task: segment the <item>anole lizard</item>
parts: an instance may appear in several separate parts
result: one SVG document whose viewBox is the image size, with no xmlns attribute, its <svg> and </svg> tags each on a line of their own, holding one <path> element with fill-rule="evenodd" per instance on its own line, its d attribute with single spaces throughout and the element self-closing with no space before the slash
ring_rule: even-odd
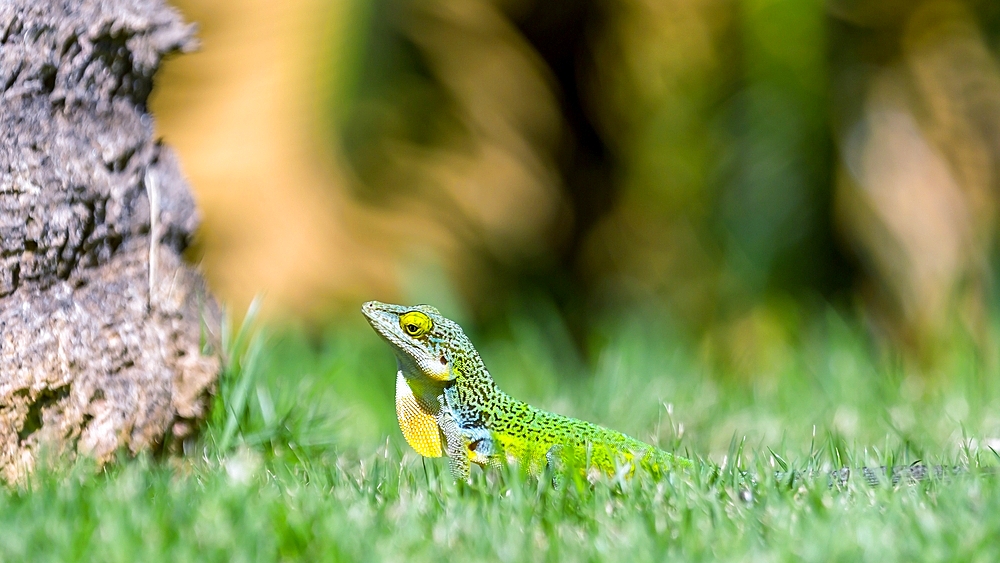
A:
<svg viewBox="0 0 1000 563">
<path fill-rule="evenodd" d="M 437 309 L 427 305 L 408 307 L 371 301 L 363 304 L 362 311 L 376 332 L 392 347 L 397 360 L 396 409 L 399 425 L 406 440 L 418 453 L 426 457 L 448 456 L 452 474 L 458 480 L 468 480 L 472 462 L 481 466 L 497 466 L 513 460 L 538 475 L 547 467 L 558 471 L 570 466 L 584 471 L 588 479 L 600 474 L 613 475 L 625 468 L 629 474 L 636 464 L 657 477 L 676 469 L 693 467 L 692 462 L 616 431 L 584 421 L 540 410 L 509 396 L 498 388 L 473 345 L 458 324 L 442 316 Z M 957 467 L 929 466 L 917 462 L 907 466 L 834 470 L 827 474 L 829 485 L 844 485 L 853 474 L 859 474 L 873 487 L 885 481 L 894 485 L 901 480 L 920 481 L 930 477 L 942 477 L 959 471 Z M 794 472 L 775 472 L 776 480 L 790 482 L 805 476 Z"/>
<path fill-rule="evenodd" d="M 493 467 L 513 460 L 533 474 L 539 474 L 547 467 L 558 471 L 570 467 L 581 470 L 589 478 L 602 474 L 611 476 L 622 470 L 630 473 L 636 465 L 657 477 L 677 468 L 692 466 L 692 462 L 616 431 L 584 421 L 541 410 L 511 397 L 498 388 L 473 345 L 458 324 L 442 316 L 435 308 L 425 305 L 407 307 L 371 301 L 363 304 L 362 311 L 373 328 L 392 348 L 397 360 L 396 409 L 399 425 L 406 440 L 418 453 L 426 457 L 448 456 L 452 474 L 458 480 L 469 479 L 471 463 Z"/>
</svg>

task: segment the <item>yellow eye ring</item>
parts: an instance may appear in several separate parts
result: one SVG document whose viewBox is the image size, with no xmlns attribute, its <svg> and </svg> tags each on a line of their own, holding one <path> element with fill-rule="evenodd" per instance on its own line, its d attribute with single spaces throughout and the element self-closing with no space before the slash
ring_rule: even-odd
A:
<svg viewBox="0 0 1000 563">
<path fill-rule="evenodd" d="M 433 323 L 431 319 L 424 313 L 417 311 L 412 311 L 402 315 L 399 322 L 402 330 L 408 335 L 415 338 L 422 336 L 431 330 Z"/>
</svg>

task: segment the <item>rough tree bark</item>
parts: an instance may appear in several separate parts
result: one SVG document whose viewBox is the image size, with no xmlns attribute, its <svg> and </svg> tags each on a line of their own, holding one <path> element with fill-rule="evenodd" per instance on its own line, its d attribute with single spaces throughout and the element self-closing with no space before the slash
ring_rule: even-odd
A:
<svg viewBox="0 0 1000 563">
<path fill-rule="evenodd" d="M 32 468 L 40 452 L 87 454 L 102 462 L 121 449 L 157 448 L 188 436 L 205 410 L 208 393 L 220 369 L 217 357 L 203 354 L 205 318 L 217 319 L 216 309 L 199 276 L 181 257 L 198 222 L 194 203 L 171 152 L 153 139 L 152 119 L 145 106 L 155 72 L 164 54 L 193 47 L 192 28 L 160 0 L 4 0 L 0 5 L 0 476 L 14 480 Z"/>
</svg>

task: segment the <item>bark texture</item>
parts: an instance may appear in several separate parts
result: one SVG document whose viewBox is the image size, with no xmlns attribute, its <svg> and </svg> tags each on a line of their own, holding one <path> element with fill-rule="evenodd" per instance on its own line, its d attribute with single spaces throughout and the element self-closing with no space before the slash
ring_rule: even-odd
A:
<svg viewBox="0 0 1000 563">
<path fill-rule="evenodd" d="M 188 436 L 207 407 L 207 397 L 220 369 L 218 357 L 202 354 L 206 334 L 216 334 L 217 310 L 201 279 L 181 258 L 198 222 L 195 205 L 171 152 L 153 139 L 153 122 L 145 107 L 157 68 L 164 54 L 193 47 L 193 31 L 174 10 L 157 0 L 6 0 L 0 4 L 0 476 L 14 480 L 32 468 L 40 452 L 89 454 L 103 463 L 118 450 L 159 447 Z"/>
</svg>

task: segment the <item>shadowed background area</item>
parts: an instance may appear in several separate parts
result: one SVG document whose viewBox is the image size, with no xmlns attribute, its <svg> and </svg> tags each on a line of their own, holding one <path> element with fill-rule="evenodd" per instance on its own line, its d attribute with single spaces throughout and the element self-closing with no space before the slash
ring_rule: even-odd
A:
<svg viewBox="0 0 1000 563">
<path fill-rule="evenodd" d="M 160 132 L 177 150 L 206 218 L 196 253 L 217 293 L 238 308 L 263 291 L 270 314 L 325 323 L 334 315 L 351 315 L 364 299 L 434 303 L 459 320 L 486 329 L 512 314 L 543 316 L 566 328 L 566 346 L 582 349 L 604 320 L 639 310 L 666 318 L 693 337 L 706 356 L 747 375 L 774 369 L 774 352 L 830 305 L 860 318 L 875 340 L 920 364 L 933 364 L 956 336 L 979 342 L 982 357 L 995 364 L 990 342 L 993 311 L 1000 118 L 1000 5 L 988 0 L 861 1 L 845 0 L 377 0 L 364 2 L 221 0 L 213 3 L 178 1 L 187 18 L 200 24 L 202 51 L 170 61 L 159 77 L 152 104 Z"/>
</svg>

